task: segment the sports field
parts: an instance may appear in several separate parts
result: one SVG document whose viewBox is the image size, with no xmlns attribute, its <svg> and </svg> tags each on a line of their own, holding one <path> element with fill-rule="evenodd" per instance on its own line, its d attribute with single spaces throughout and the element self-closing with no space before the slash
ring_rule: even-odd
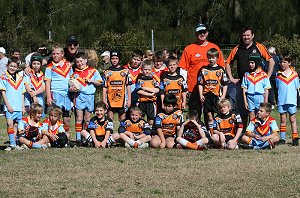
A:
<svg viewBox="0 0 300 198">
<path fill-rule="evenodd" d="M 300 147 L 293 147 L 288 144 L 279 146 L 272 150 L 253 151 L 240 149 L 235 151 L 219 150 L 196 151 L 167 149 L 141 149 L 115 148 L 105 149 L 83 148 L 72 148 L 39 150 L 3 151 L 4 141 L 8 139 L 5 130 L 4 118 L 0 117 L 1 126 L 0 177 L 1 184 L 0 197 L 134 197 L 300 197 Z M 273 114 L 278 119 L 279 115 Z"/>
</svg>

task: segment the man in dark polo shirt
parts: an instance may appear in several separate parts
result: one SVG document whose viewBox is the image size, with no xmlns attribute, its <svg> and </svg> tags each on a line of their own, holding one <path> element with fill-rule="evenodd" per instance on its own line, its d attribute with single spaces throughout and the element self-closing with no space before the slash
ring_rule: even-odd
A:
<svg viewBox="0 0 300 198">
<path fill-rule="evenodd" d="M 241 85 L 242 80 L 244 75 L 249 69 L 249 62 L 248 58 L 251 53 L 257 53 L 270 64 L 267 73 L 269 78 L 272 74 L 273 69 L 275 63 L 272 57 L 268 52 L 265 46 L 262 44 L 254 41 L 254 33 L 251 27 L 246 27 L 242 29 L 241 40 L 241 44 L 240 44 L 233 48 L 228 57 L 226 61 L 226 70 L 229 78 L 232 83 L 236 84 L 236 108 L 237 112 L 241 115 L 243 121 L 244 129 L 247 127 L 248 119 L 248 113 L 245 107 L 243 97 Z M 237 69 L 238 79 L 234 78 L 231 71 L 231 67 L 236 60 L 237 65 Z M 227 90 L 230 92 L 235 90 Z"/>
<path fill-rule="evenodd" d="M 79 46 L 79 41 L 77 37 L 74 35 L 73 34 L 69 35 L 66 39 L 66 48 L 64 48 L 64 55 L 67 61 L 69 61 L 73 65 L 75 61 L 75 56 L 78 52 Z"/>
</svg>

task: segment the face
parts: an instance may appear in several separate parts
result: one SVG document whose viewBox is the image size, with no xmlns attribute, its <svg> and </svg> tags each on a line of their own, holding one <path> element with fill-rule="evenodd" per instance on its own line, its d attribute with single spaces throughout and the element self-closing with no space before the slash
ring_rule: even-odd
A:
<svg viewBox="0 0 300 198">
<path fill-rule="evenodd" d="M 218 59 L 216 58 L 218 57 L 209 56 L 208 59 L 209 64 L 214 65 L 216 64 Z"/>
<path fill-rule="evenodd" d="M 149 54 L 145 57 L 148 58 L 149 60 L 153 60 L 153 53 Z"/>
<path fill-rule="evenodd" d="M 41 63 L 38 61 L 33 61 L 31 64 L 31 66 L 35 73 L 39 72 L 40 71 Z"/>
<path fill-rule="evenodd" d="M 100 107 L 99 107 L 95 109 L 95 113 L 98 118 L 101 119 L 103 118 L 106 112 L 106 110 Z"/>
<path fill-rule="evenodd" d="M 178 67 L 178 65 L 177 61 L 170 61 L 168 65 L 168 68 L 171 73 L 177 72 L 176 71 Z"/>
<path fill-rule="evenodd" d="M 173 112 L 174 108 L 174 106 L 170 104 L 165 104 L 164 106 L 164 110 L 166 113 L 170 113 Z"/>
<path fill-rule="evenodd" d="M 283 71 L 287 69 L 291 66 L 291 62 L 284 60 L 282 60 L 280 65 Z"/>
<path fill-rule="evenodd" d="M 151 65 L 145 65 L 142 67 L 142 71 L 143 75 L 148 76 L 150 76 L 152 72 L 152 68 Z"/>
<path fill-rule="evenodd" d="M 12 55 L 12 56 L 17 58 L 20 59 L 20 53 L 18 52 L 14 52 Z"/>
<path fill-rule="evenodd" d="M 254 33 L 253 35 L 251 30 L 249 30 L 245 31 L 242 35 L 242 39 L 243 43 L 247 46 L 252 44 L 253 43 Z"/>
<path fill-rule="evenodd" d="M 18 64 L 14 62 L 11 62 L 7 67 L 8 72 L 11 74 L 15 74 L 18 70 Z"/>
<path fill-rule="evenodd" d="M 52 52 L 52 58 L 55 63 L 59 63 L 62 59 L 63 60 L 64 55 L 64 51 L 63 53 L 60 49 L 54 49 Z"/>
<path fill-rule="evenodd" d="M 164 59 L 168 59 L 169 55 L 169 52 L 165 50 L 164 49 L 163 54 Z"/>
<path fill-rule="evenodd" d="M 34 115 L 33 115 L 32 119 L 35 121 L 39 121 L 42 116 L 42 112 L 38 112 Z"/>
<path fill-rule="evenodd" d="M 78 51 L 79 45 L 78 43 L 68 43 L 68 51 L 72 54 L 74 54 Z"/>
<path fill-rule="evenodd" d="M 208 32 L 204 30 L 205 31 L 202 31 L 196 32 L 196 36 L 199 41 L 203 42 L 207 40 Z"/>
<path fill-rule="evenodd" d="M 136 122 L 141 118 L 141 113 L 138 111 L 131 111 L 130 115 L 131 121 Z"/>
<path fill-rule="evenodd" d="M 231 108 L 227 105 L 224 105 L 219 108 L 220 112 L 224 115 L 227 115 L 229 113 L 230 109 Z"/>
<path fill-rule="evenodd" d="M 266 112 L 265 108 L 260 107 L 258 113 L 257 114 L 257 118 L 258 118 L 262 120 L 263 120 L 269 116 L 269 113 Z"/>
<path fill-rule="evenodd" d="M 255 68 L 255 62 L 253 61 L 249 61 L 249 66 L 250 70 L 254 70 Z"/>
<path fill-rule="evenodd" d="M 49 116 L 49 118 L 50 122 L 54 124 L 55 123 L 59 120 L 59 115 L 58 117 L 57 113 L 53 112 L 51 112 Z"/>
<path fill-rule="evenodd" d="M 135 56 L 132 58 L 132 66 L 131 67 L 135 69 L 139 67 L 142 61 L 141 57 Z"/>
<path fill-rule="evenodd" d="M 119 63 L 119 57 L 115 56 L 111 57 L 111 62 L 113 66 L 117 66 Z"/>
<path fill-rule="evenodd" d="M 81 70 L 85 68 L 87 64 L 87 59 L 85 59 L 81 57 L 80 58 L 76 58 L 76 62 L 77 68 Z"/>
<path fill-rule="evenodd" d="M 108 63 L 109 61 L 109 56 L 105 55 L 107 56 L 102 56 L 102 60 L 104 63 Z"/>
<path fill-rule="evenodd" d="M 154 66 L 156 69 L 160 69 L 163 65 L 163 60 L 158 60 L 160 61 L 154 61 Z"/>
</svg>

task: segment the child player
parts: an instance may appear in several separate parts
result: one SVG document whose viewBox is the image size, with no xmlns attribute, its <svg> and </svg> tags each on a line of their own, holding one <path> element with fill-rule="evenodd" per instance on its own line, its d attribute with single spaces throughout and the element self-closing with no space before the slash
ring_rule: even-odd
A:
<svg viewBox="0 0 300 198">
<path fill-rule="evenodd" d="M 249 55 L 249 72 L 246 72 L 243 78 L 241 86 L 243 90 L 243 95 L 245 107 L 249 112 L 249 116 L 250 120 L 252 120 L 257 112 L 259 108 L 260 103 L 269 101 L 268 100 L 268 95 L 269 91 L 267 90 L 271 88 L 271 87 L 269 79 L 267 74 L 262 70 L 261 65 L 261 58 L 259 54 L 253 53 Z"/>
<path fill-rule="evenodd" d="M 21 144 L 21 148 L 37 148 L 35 149 L 47 148 L 46 144 L 45 143 L 42 139 L 42 123 L 40 123 L 40 119 L 42 116 L 44 110 L 43 106 L 37 103 L 35 103 L 31 105 L 30 110 L 30 114 L 28 117 L 21 119 L 23 120 L 18 123 L 18 131 L 20 135 L 18 138 L 19 143 Z"/>
<path fill-rule="evenodd" d="M 153 62 L 150 60 L 144 60 L 142 64 L 142 73 L 138 78 L 136 84 L 137 93 L 139 94 L 139 103 L 138 105 L 142 111 L 146 114 L 147 118 L 147 122 L 152 126 L 153 125 L 153 121 L 157 111 L 156 112 L 157 107 L 156 103 L 157 97 L 156 95 L 159 91 L 159 84 L 157 80 L 152 76 Z"/>
<path fill-rule="evenodd" d="M 120 52 L 116 51 L 111 51 L 110 57 L 112 66 L 105 70 L 104 75 L 104 79 L 103 96 L 103 102 L 107 105 L 108 111 L 108 116 L 112 121 L 114 117 L 114 113 L 118 113 L 119 117 L 119 121 L 125 119 L 125 112 L 131 105 L 131 90 L 130 86 L 132 82 L 129 76 L 129 71 L 125 68 L 120 66 Z M 126 93 L 127 95 L 127 101 L 126 98 Z"/>
<path fill-rule="evenodd" d="M 5 150 L 9 151 L 18 148 L 16 145 L 16 140 L 17 128 L 16 124 L 22 120 L 22 111 L 25 112 L 24 102 L 24 98 L 25 88 L 23 78 L 24 74 L 22 71 L 18 73 L 19 67 L 19 59 L 12 57 L 8 62 L 7 68 L 7 72 L 1 76 L 0 83 L 0 88 L 1 92 L 4 102 L 4 108 L 6 119 L 7 127 L 7 131 L 9 139 L 10 145 Z"/>
<path fill-rule="evenodd" d="M 244 142 L 252 148 L 256 150 L 261 149 L 270 148 L 270 149 L 274 148 L 275 144 L 275 143 L 279 141 L 278 132 L 279 131 L 275 119 L 270 116 L 270 115 L 272 108 L 270 103 L 264 102 L 265 103 L 261 103 L 257 114 L 256 117 L 251 120 L 246 130 L 246 134 L 242 136 L 242 141 Z"/>
<path fill-rule="evenodd" d="M 107 109 L 106 104 L 102 102 L 100 102 L 95 104 L 95 112 L 96 116 L 91 119 L 88 125 L 88 126 L 87 130 L 82 130 L 81 134 L 84 138 L 85 140 L 84 142 L 89 145 L 92 143 L 96 148 L 105 148 L 109 147 L 116 142 L 119 138 L 120 137 L 118 133 L 113 133 L 113 121 L 109 118 L 105 116 Z"/>
<path fill-rule="evenodd" d="M 55 105 L 61 108 L 63 112 L 62 117 L 63 115 L 63 120 L 65 131 L 68 134 L 70 126 L 70 118 L 71 102 L 68 89 L 69 89 L 69 83 L 70 77 L 73 73 L 72 67 L 71 63 L 64 59 L 64 51 L 62 46 L 57 44 L 52 47 L 52 60 L 47 66 L 45 73 L 45 80 L 46 88 L 47 104 L 48 106 Z"/>
<path fill-rule="evenodd" d="M 139 107 L 132 107 L 130 110 L 130 119 L 128 119 L 121 121 L 120 126 L 118 132 L 120 133 L 120 137 L 125 143 L 125 145 L 129 145 L 130 147 L 139 148 L 145 148 L 149 146 L 148 143 L 151 139 L 151 130 L 149 125 L 146 121 L 142 119 L 142 112 Z"/>
<path fill-rule="evenodd" d="M 161 100 L 163 101 L 165 95 L 168 94 L 173 94 L 176 96 L 177 100 L 177 108 L 180 109 L 184 109 L 186 106 L 187 86 L 186 82 L 184 79 L 184 77 L 177 73 L 178 63 L 178 59 L 172 56 L 170 56 L 167 61 L 167 66 L 169 71 L 161 78 L 160 86 L 161 92 Z M 163 106 L 162 104 L 162 108 L 164 108 Z"/>
<path fill-rule="evenodd" d="M 204 105 L 204 118 L 206 126 L 209 130 L 212 135 L 214 117 L 214 113 L 218 112 L 217 105 L 219 98 L 224 99 L 226 95 L 227 90 L 227 86 L 228 80 L 224 68 L 218 65 L 217 64 L 219 53 L 217 49 L 213 48 L 207 51 L 207 56 L 209 65 L 202 67 L 199 73 L 198 79 L 199 89 L 200 100 Z"/>
<path fill-rule="evenodd" d="M 31 57 L 30 65 L 31 71 L 24 79 L 26 91 L 27 91 L 24 96 L 25 96 L 25 107 L 27 112 L 29 113 L 29 108 L 32 103 L 38 103 L 44 107 L 44 94 L 45 90 L 44 75 L 42 71 L 40 70 L 42 65 L 42 60 L 43 60 L 41 55 L 37 53 L 34 53 Z"/>
<path fill-rule="evenodd" d="M 48 117 L 45 121 L 44 119 L 42 130 L 43 138 L 46 144 L 50 143 L 51 147 L 66 147 L 68 140 L 65 130 L 63 126 L 63 122 L 61 121 L 62 111 L 59 107 L 55 106 L 51 106 L 48 111 Z"/>
<path fill-rule="evenodd" d="M 182 111 L 180 110 L 175 109 L 175 108 L 177 104 L 177 99 L 175 95 L 171 94 L 167 94 L 164 98 L 164 112 L 158 114 L 155 119 L 155 125 L 157 134 L 153 136 L 152 141 L 151 139 L 150 145 L 154 148 L 159 148 L 157 147 L 163 148 L 167 147 L 168 148 L 173 148 L 175 144 L 175 139 L 179 129 L 182 123 L 183 118 L 182 117 Z"/>
<path fill-rule="evenodd" d="M 208 142 L 208 139 L 205 132 L 206 128 L 201 126 L 198 122 L 198 112 L 195 110 L 191 110 L 188 114 L 188 119 L 183 123 L 178 132 L 178 136 L 176 139 L 177 144 L 178 142 L 177 148 L 184 148 L 196 150 L 201 150 L 206 149 L 206 146 Z"/>
<path fill-rule="evenodd" d="M 214 121 L 213 130 L 212 140 L 214 144 L 217 148 L 223 148 L 232 150 L 238 148 L 237 143 L 240 137 L 243 130 L 243 124 L 240 115 L 231 112 L 231 104 L 229 100 L 227 99 L 222 99 L 218 101 L 217 105 L 219 110 L 219 114 L 215 117 Z"/>
<path fill-rule="evenodd" d="M 297 72 L 291 68 L 292 60 L 291 55 L 287 54 L 283 54 L 281 60 L 281 71 L 277 72 L 276 83 L 278 90 L 278 111 L 280 114 L 280 143 L 285 145 L 286 141 L 286 128 L 287 112 L 289 115 L 289 120 L 291 124 L 292 134 L 292 145 L 297 146 L 299 145 L 299 138 L 297 130 L 296 118 L 297 106 L 297 90 L 299 87 L 299 78 Z"/>
<path fill-rule="evenodd" d="M 156 51 L 153 58 L 154 64 L 153 71 L 156 76 L 160 79 L 164 74 L 164 73 L 168 71 L 168 69 L 164 63 L 165 58 L 164 60 L 163 52 L 161 51 Z"/>
<path fill-rule="evenodd" d="M 79 82 L 81 86 L 81 90 L 79 92 L 73 85 L 69 89 L 70 92 L 76 92 L 75 97 L 76 119 L 75 127 L 76 135 L 76 140 L 78 143 L 81 142 L 81 132 L 83 128 L 83 125 L 85 130 L 90 120 L 91 115 L 94 110 L 94 98 L 96 90 L 96 86 L 100 86 L 102 82 L 102 79 L 97 69 L 87 66 L 87 58 L 85 53 L 80 52 L 75 55 L 76 67 L 73 74 L 71 75 L 71 79 L 75 79 Z M 84 122 L 82 126 L 83 120 Z"/>
</svg>

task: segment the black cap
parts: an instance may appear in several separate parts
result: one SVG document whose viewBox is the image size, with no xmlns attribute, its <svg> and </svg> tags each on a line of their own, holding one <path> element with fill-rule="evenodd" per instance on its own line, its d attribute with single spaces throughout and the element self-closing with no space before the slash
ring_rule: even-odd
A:
<svg viewBox="0 0 300 198">
<path fill-rule="evenodd" d="M 69 35 L 66 40 L 66 43 L 79 43 L 79 41 L 77 37 L 76 36 L 72 34 L 73 35 Z"/>
<path fill-rule="evenodd" d="M 112 50 L 110 53 L 110 58 L 114 56 L 117 56 L 119 59 L 121 56 L 121 55 L 120 51 L 116 50 Z"/>
</svg>

